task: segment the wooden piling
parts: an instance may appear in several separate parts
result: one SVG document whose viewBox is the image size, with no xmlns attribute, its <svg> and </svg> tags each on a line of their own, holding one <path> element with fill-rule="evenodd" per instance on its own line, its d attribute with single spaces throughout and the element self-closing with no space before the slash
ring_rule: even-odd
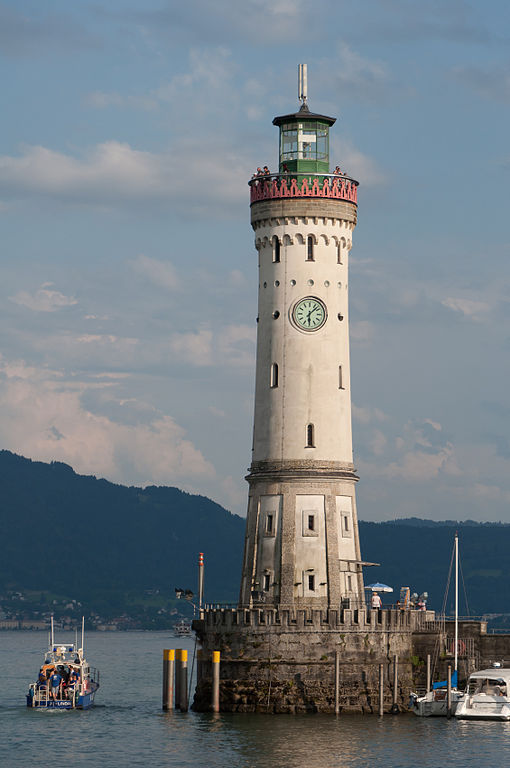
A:
<svg viewBox="0 0 510 768">
<path fill-rule="evenodd" d="M 394 655 L 393 660 L 393 701 L 391 709 L 391 714 L 398 714 L 400 710 L 399 711 L 398 700 L 398 655 Z"/>
<path fill-rule="evenodd" d="M 379 667 L 379 716 L 384 716 L 384 664 L 380 664 Z"/>
<path fill-rule="evenodd" d="M 335 652 L 335 714 L 338 715 L 340 711 L 339 700 L 340 676 L 340 654 L 337 649 Z"/>
<path fill-rule="evenodd" d="M 184 648 L 181 652 L 180 683 L 179 702 L 179 707 L 182 712 L 188 712 L 188 651 Z"/>
<path fill-rule="evenodd" d="M 168 710 L 173 707 L 174 679 L 175 649 L 165 649 L 163 653 L 163 679 L 162 706 L 163 710 Z"/>
<path fill-rule="evenodd" d="M 180 705 L 181 679 L 181 671 L 182 663 L 181 656 L 183 652 L 182 649 L 176 649 L 175 654 L 175 662 L 174 685 L 174 705 L 175 709 L 179 709 Z"/>
<path fill-rule="evenodd" d="M 447 718 L 452 718 L 452 691 L 451 678 L 452 676 L 451 665 L 448 665 L 447 672 Z"/>
<path fill-rule="evenodd" d="M 220 651 L 213 651 L 212 668 L 212 697 L 211 706 L 213 712 L 220 712 Z"/>
</svg>

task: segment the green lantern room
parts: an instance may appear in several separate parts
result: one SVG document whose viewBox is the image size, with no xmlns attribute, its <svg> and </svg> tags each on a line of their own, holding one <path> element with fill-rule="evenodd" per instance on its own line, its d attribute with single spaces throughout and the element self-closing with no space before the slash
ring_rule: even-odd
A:
<svg viewBox="0 0 510 768">
<path fill-rule="evenodd" d="M 314 175 L 328 174 L 330 170 L 329 163 L 329 129 L 337 120 L 334 118 L 310 112 L 305 101 L 298 113 L 273 118 L 273 124 L 280 128 L 279 146 L 279 174 L 288 173 Z"/>
</svg>

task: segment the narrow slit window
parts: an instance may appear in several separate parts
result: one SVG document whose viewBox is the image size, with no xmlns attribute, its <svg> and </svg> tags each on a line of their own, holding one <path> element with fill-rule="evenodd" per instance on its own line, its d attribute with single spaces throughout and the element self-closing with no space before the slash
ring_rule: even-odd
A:
<svg viewBox="0 0 510 768">
<path fill-rule="evenodd" d="M 278 364 L 274 362 L 271 366 L 270 387 L 273 388 L 277 388 L 278 386 Z"/>
<path fill-rule="evenodd" d="M 313 237 L 308 235 L 307 240 L 307 260 L 309 261 L 313 261 L 314 259 L 314 246 Z"/>
<path fill-rule="evenodd" d="M 338 381 L 338 385 L 339 389 L 344 389 L 343 380 L 343 375 L 342 366 L 340 365 L 338 370 L 339 376 Z"/>
<path fill-rule="evenodd" d="M 349 575 L 347 577 L 347 585 L 348 591 L 352 591 L 352 577 L 353 576 Z"/>
<path fill-rule="evenodd" d="M 349 520 L 349 516 L 348 515 L 344 515 L 344 528 L 345 532 L 349 532 L 350 528 Z"/>
<path fill-rule="evenodd" d="M 308 577 L 308 590 L 311 591 L 315 591 L 315 575 L 313 574 L 309 574 Z"/>
<path fill-rule="evenodd" d="M 338 265 L 343 263 L 342 259 L 343 253 L 343 247 L 342 242 L 339 242 L 337 246 L 337 261 Z"/>
<path fill-rule="evenodd" d="M 314 437 L 315 439 L 314 430 L 314 425 L 312 424 L 308 424 L 306 430 L 306 447 L 315 447 L 315 446 Z"/>
<path fill-rule="evenodd" d="M 273 248 L 273 263 L 277 263 L 280 262 L 280 242 L 276 234 L 273 238 L 272 242 Z"/>
<path fill-rule="evenodd" d="M 270 574 L 264 574 L 263 583 L 263 588 L 265 592 L 269 591 L 270 587 Z"/>
<path fill-rule="evenodd" d="M 309 514 L 308 517 L 308 530 L 313 531 L 315 530 L 315 517 L 313 514 Z"/>
<path fill-rule="evenodd" d="M 270 534 L 273 533 L 273 514 L 267 514 L 266 521 L 266 533 Z"/>
</svg>

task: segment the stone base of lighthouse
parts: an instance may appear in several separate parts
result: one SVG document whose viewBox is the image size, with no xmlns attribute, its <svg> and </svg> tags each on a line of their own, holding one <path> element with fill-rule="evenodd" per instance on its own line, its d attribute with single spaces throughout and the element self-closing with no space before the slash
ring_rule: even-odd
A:
<svg viewBox="0 0 510 768">
<path fill-rule="evenodd" d="M 393 703 L 394 656 L 398 656 L 398 688 L 396 698 L 400 708 L 406 708 L 412 686 L 413 632 L 426 617 L 415 612 L 384 611 L 368 614 L 364 611 L 241 609 L 237 610 L 208 610 L 203 619 L 193 622 L 202 649 L 193 708 L 197 711 L 210 711 L 212 690 L 212 650 L 221 651 L 220 710 L 227 712 L 266 712 L 270 713 L 335 712 L 335 672 L 337 651 L 339 656 L 339 704 L 341 712 L 376 713 L 378 709 L 380 664 L 384 667 L 385 708 L 388 712 Z"/>
</svg>

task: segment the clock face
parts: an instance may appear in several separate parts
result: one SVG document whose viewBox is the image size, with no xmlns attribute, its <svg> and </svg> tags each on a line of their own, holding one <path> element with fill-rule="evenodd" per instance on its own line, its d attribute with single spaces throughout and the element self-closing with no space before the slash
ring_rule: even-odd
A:
<svg viewBox="0 0 510 768">
<path fill-rule="evenodd" d="M 306 331 L 315 331 L 321 328 L 325 323 L 327 315 L 325 306 L 322 301 L 314 297 L 306 297 L 297 302 L 294 307 L 292 313 L 293 320 L 297 327 Z"/>
</svg>

